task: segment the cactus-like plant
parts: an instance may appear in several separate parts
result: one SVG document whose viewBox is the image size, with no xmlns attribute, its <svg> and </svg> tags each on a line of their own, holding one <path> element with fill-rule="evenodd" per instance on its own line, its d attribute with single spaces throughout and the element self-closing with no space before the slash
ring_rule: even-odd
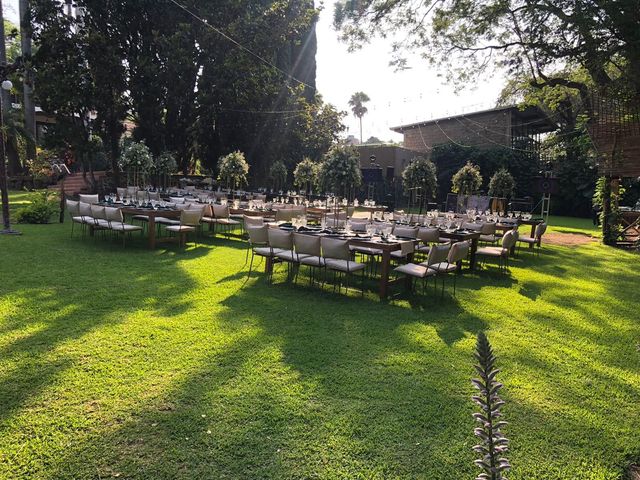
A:
<svg viewBox="0 0 640 480">
<path fill-rule="evenodd" d="M 477 338 L 475 357 L 478 362 L 475 368 L 481 378 L 472 380 L 473 385 L 478 389 L 479 393 L 471 398 L 480 406 L 481 412 L 472 414 L 474 418 L 481 425 L 474 430 L 475 435 L 480 438 L 480 443 L 472 448 L 481 457 L 474 462 L 482 471 L 475 480 L 507 480 L 503 473 L 511 468 L 507 459 L 503 456 L 508 449 L 508 441 L 502 432 L 502 428 L 508 424 L 502 420 L 501 408 L 505 402 L 500 398 L 498 392 L 504 386 L 495 379 L 500 370 L 495 368 L 495 356 L 489 341 L 484 333 L 480 332 Z"/>
</svg>

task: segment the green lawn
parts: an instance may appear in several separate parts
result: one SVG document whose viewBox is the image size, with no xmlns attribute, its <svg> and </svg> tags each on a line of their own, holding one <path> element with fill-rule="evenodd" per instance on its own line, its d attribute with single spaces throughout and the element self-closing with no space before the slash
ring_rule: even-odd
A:
<svg viewBox="0 0 640 480">
<path fill-rule="evenodd" d="M 499 357 L 511 460 L 510 480 L 623 479 L 626 467 L 640 459 L 640 344 L 638 255 L 593 244 L 577 247 L 545 247 L 539 259 L 525 251 L 514 261 L 509 278 L 487 271 L 459 278 L 457 298 L 402 298 L 384 304 L 373 295 L 339 294 L 285 283 L 281 272 L 269 286 L 261 274 L 245 284 L 244 245 L 236 240 L 208 239 L 196 247 L 148 252 L 139 238 L 123 249 L 120 242 L 69 236 L 69 223 L 38 226 L 19 225 L 22 237 L 0 237 L 0 478 L 74 479 L 123 478 L 146 479 L 227 479 L 297 478 L 348 479 L 391 478 L 449 480 L 473 479 L 479 470 L 473 466 L 472 354 L 477 332 L 485 329 Z M 589 230 L 589 223 L 554 219 L 554 230 Z"/>
</svg>

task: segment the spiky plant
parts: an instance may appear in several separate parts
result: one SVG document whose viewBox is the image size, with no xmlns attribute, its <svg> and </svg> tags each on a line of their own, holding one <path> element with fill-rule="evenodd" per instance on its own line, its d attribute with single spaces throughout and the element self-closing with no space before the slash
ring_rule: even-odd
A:
<svg viewBox="0 0 640 480">
<path fill-rule="evenodd" d="M 496 358 L 485 334 L 481 331 L 478 335 L 475 356 L 478 362 L 475 368 L 481 378 L 472 380 L 474 386 L 478 389 L 479 393 L 471 398 L 481 407 L 481 412 L 472 414 L 480 426 L 474 429 L 475 435 L 480 438 L 480 443 L 472 448 L 481 456 L 474 462 L 483 472 L 477 476 L 475 480 L 507 480 L 503 473 L 510 469 L 510 465 L 507 459 L 502 456 L 508 449 L 508 441 L 501 430 L 508 423 L 499 419 L 502 417 L 501 408 L 505 402 L 497 395 L 503 385 L 495 380 L 499 370 L 494 367 Z"/>
</svg>

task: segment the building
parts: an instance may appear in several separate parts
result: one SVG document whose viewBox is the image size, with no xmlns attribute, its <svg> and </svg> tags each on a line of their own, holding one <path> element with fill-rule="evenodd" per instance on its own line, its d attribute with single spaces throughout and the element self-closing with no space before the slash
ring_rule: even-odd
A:
<svg viewBox="0 0 640 480">
<path fill-rule="evenodd" d="M 540 135 L 556 130 L 557 125 L 537 107 L 528 107 L 522 110 L 515 106 L 508 106 L 425 121 L 391 128 L 394 131 L 404 135 L 404 147 L 412 151 L 429 152 L 436 145 L 452 143 L 467 146 L 482 148 L 493 148 L 498 147 L 517 148 L 529 151 L 538 151 L 540 142 Z"/>
<path fill-rule="evenodd" d="M 356 146 L 360 154 L 360 167 L 365 169 L 370 167 L 371 161 L 371 155 L 375 156 L 375 163 L 379 165 L 382 170 L 383 177 L 387 180 L 392 180 L 401 176 L 404 169 L 414 157 L 425 154 L 395 145 L 373 144 L 362 144 Z"/>
</svg>

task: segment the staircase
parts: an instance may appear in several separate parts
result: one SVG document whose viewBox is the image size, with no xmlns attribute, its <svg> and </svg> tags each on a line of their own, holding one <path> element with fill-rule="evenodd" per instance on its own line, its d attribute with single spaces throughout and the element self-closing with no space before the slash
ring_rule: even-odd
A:
<svg viewBox="0 0 640 480">
<path fill-rule="evenodd" d="M 64 184 L 65 195 L 70 196 L 80 193 L 84 193 L 88 191 L 89 187 L 88 183 L 85 182 L 82 173 L 73 173 L 75 174 L 68 175 L 62 179 L 56 184 L 49 187 L 49 190 L 61 192 L 63 184 Z M 105 171 L 95 171 L 94 175 L 97 183 L 98 182 L 107 175 Z M 89 174 L 87 174 L 87 178 L 89 178 Z"/>
</svg>

